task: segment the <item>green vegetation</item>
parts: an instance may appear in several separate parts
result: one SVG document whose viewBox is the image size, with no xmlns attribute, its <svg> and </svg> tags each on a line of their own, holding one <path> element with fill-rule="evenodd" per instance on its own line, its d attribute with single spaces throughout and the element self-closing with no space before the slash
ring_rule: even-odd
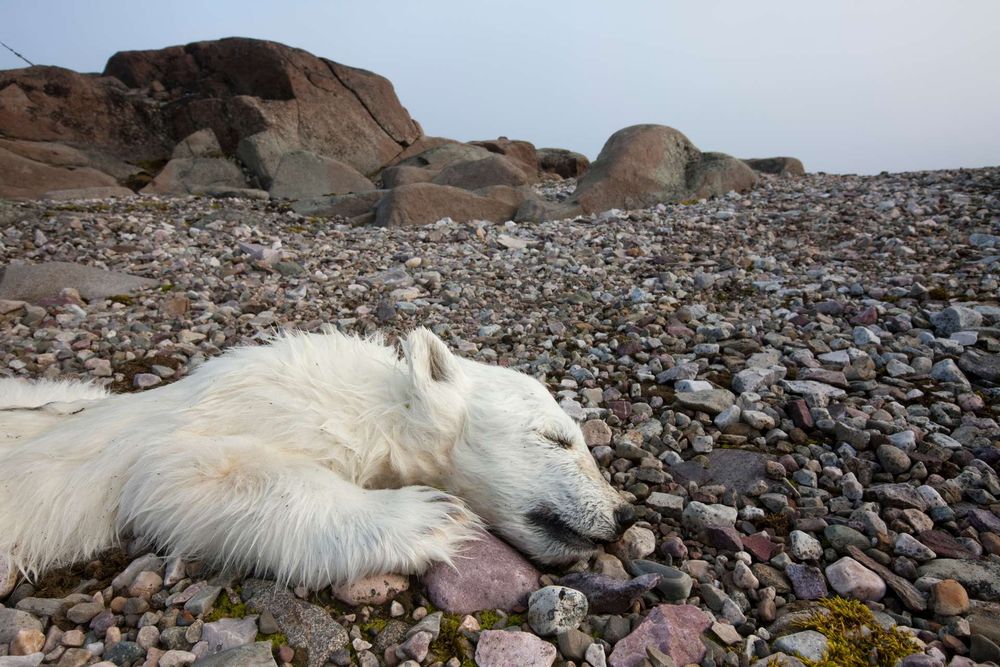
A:
<svg viewBox="0 0 1000 667">
<path fill-rule="evenodd" d="M 877 622 L 871 610 L 861 602 L 838 597 L 819 600 L 819 605 L 823 608 L 796 625 L 803 630 L 814 630 L 826 636 L 829 645 L 825 654 L 819 661 L 802 660 L 809 667 L 892 667 L 905 656 L 919 651 L 919 647 L 909 635 L 895 627 L 886 630 Z"/>
</svg>

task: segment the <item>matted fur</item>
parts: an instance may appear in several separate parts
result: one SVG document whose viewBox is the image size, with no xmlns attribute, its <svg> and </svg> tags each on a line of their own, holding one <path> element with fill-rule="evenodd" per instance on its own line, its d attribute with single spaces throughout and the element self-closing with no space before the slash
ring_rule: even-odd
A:
<svg viewBox="0 0 1000 667">
<path fill-rule="evenodd" d="M 112 395 L 86 384 L 0 380 L 0 549 L 26 574 L 90 557 L 129 533 L 149 539 L 165 552 L 238 572 L 262 574 L 313 588 L 381 572 L 419 573 L 434 561 L 450 561 L 485 519 L 518 546 L 541 560 L 567 560 L 590 552 L 589 540 L 609 540 L 620 532 L 613 513 L 623 502 L 601 476 L 575 423 L 564 414 L 541 384 L 524 374 L 459 359 L 432 333 L 418 328 L 403 343 L 404 360 L 379 338 L 363 339 L 336 334 L 283 334 L 265 346 L 232 349 L 174 384 L 137 394 Z M 530 518 L 538 511 L 558 513 L 556 532 Z"/>
</svg>

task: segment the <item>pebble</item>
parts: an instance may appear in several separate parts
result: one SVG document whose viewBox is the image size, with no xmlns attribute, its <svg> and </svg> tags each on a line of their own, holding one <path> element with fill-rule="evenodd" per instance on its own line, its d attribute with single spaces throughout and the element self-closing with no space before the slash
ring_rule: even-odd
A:
<svg viewBox="0 0 1000 667">
<path fill-rule="evenodd" d="M 825 573 L 830 586 L 841 596 L 864 601 L 880 601 L 886 592 L 886 585 L 882 578 L 850 557 L 844 557 L 826 567 Z"/>
<path fill-rule="evenodd" d="M 528 612 L 528 621 L 534 631 L 543 637 L 556 635 L 569 629 L 576 629 L 588 614 L 588 604 L 587 597 L 579 591 L 563 586 L 547 586 L 532 593 L 529 599 Z"/>
</svg>

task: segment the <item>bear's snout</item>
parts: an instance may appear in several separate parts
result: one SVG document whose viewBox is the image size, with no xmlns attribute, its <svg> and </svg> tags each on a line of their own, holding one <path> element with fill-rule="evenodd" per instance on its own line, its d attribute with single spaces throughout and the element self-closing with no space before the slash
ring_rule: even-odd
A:
<svg viewBox="0 0 1000 667">
<path fill-rule="evenodd" d="M 614 512 L 614 516 L 616 527 L 615 536 L 612 541 L 618 540 L 628 528 L 635 524 L 637 520 L 637 516 L 635 510 L 632 505 L 626 503 L 618 507 Z"/>
</svg>

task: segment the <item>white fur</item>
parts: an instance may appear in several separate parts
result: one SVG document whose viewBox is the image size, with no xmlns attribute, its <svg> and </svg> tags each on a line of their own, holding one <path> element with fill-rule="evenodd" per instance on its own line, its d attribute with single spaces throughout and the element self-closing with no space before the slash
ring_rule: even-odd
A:
<svg viewBox="0 0 1000 667">
<path fill-rule="evenodd" d="M 619 533 L 613 513 L 623 502 L 601 476 L 576 426 L 538 382 L 524 374 L 458 359 L 432 333 L 419 329 L 403 343 L 404 359 L 379 339 L 366 340 L 335 334 L 286 334 L 264 346 L 233 349 L 176 383 L 139 394 L 111 395 L 85 384 L 0 380 L 0 548 L 27 574 L 92 556 L 128 533 L 149 539 L 166 552 L 240 572 L 264 574 L 314 588 L 379 572 L 419 572 L 435 561 L 449 561 L 474 534 L 482 517 L 531 556 L 550 561 L 577 558 L 593 550 L 586 540 L 610 540 Z M 586 538 L 568 540 L 530 519 L 540 507 Z"/>
</svg>

